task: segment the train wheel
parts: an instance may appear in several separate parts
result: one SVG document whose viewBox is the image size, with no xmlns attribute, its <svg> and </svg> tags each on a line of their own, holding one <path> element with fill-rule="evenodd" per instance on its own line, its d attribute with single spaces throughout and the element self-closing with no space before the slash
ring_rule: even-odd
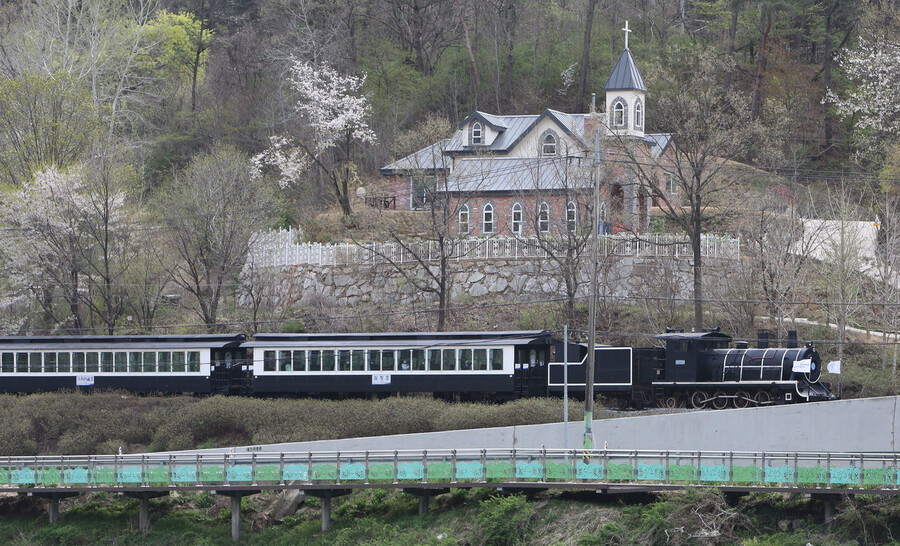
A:
<svg viewBox="0 0 900 546">
<path fill-rule="evenodd" d="M 629 402 L 626 398 L 622 397 L 616 399 L 616 401 L 617 409 L 621 410 L 625 410 L 630 406 Z"/>
<path fill-rule="evenodd" d="M 770 405 L 772 400 L 771 394 L 767 391 L 760 390 L 756 393 L 755 398 L 756 403 L 760 406 L 765 405 Z"/>
<path fill-rule="evenodd" d="M 692 408 L 698 409 L 702 409 L 706 407 L 707 403 L 708 397 L 706 393 L 702 391 L 696 391 L 691 395 L 690 402 Z"/>
<path fill-rule="evenodd" d="M 664 408 L 668 407 L 667 404 L 667 399 L 661 397 L 656 399 L 656 406 L 659 408 Z"/>
<path fill-rule="evenodd" d="M 711 404 L 714 409 L 721 410 L 727 408 L 729 400 L 723 391 L 716 391 L 713 396 Z"/>
<path fill-rule="evenodd" d="M 736 397 L 733 399 L 733 403 L 734 407 L 740 409 L 747 408 L 750 404 L 752 399 L 747 391 L 740 390 L 736 393 Z"/>
<path fill-rule="evenodd" d="M 667 408 L 675 408 L 679 407 L 679 399 L 675 396 L 669 396 L 664 399 L 664 406 Z M 683 402 L 682 405 L 683 407 Z"/>
</svg>

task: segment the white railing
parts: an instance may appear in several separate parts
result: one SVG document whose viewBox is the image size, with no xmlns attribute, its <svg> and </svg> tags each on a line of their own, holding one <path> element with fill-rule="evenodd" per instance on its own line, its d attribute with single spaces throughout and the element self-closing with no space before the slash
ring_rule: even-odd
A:
<svg viewBox="0 0 900 546">
<path fill-rule="evenodd" d="M 289 229 L 260 234 L 252 241 L 249 261 L 258 267 L 276 267 L 296 265 L 330 266 L 341 265 L 372 265 L 386 263 L 406 263 L 420 261 L 438 261 L 443 254 L 438 241 L 414 240 L 400 244 L 395 242 L 375 243 L 341 243 L 335 244 L 297 243 L 297 231 Z M 565 253 L 565 241 L 553 241 L 530 238 L 493 237 L 489 238 L 470 238 L 453 241 L 454 247 L 451 257 L 455 260 L 514 259 L 537 259 Z M 599 252 L 602 256 L 691 258 L 692 254 L 690 242 L 686 237 L 668 234 L 639 236 L 620 234 L 618 235 L 601 235 Z M 701 241 L 701 253 L 703 257 L 736 259 L 740 254 L 740 239 L 705 234 Z"/>
</svg>

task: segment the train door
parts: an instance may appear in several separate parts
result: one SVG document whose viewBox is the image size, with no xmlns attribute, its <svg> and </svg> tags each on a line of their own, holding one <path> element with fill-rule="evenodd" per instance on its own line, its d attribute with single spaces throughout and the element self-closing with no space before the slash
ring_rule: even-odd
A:
<svg viewBox="0 0 900 546">
<path fill-rule="evenodd" d="M 250 377 L 250 366 L 246 356 L 246 350 L 238 348 L 239 349 L 213 349 L 211 363 L 211 390 L 213 394 L 238 395 L 252 394 L 252 381 Z"/>
</svg>

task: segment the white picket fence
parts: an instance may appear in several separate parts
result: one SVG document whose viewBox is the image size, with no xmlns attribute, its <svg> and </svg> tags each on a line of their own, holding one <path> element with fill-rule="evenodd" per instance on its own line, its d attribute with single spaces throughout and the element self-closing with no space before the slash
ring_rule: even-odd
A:
<svg viewBox="0 0 900 546">
<path fill-rule="evenodd" d="M 356 244 L 349 243 L 329 244 L 296 242 L 298 231 L 291 229 L 258 234 L 251 244 L 249 261 L 257 267 L 276 267 L 296 265 L 330 266 L 341 265 L 368 265 L 440 260 L 441 253 L 437 241 L 416 240 L 401 244 L 391 242 Z M 458 240 L 452 256 L 454 260 L 515 259 L 546 258 L 549 250 L 556 254 L 564 250 L 563 242 L 556 244 L 556 248 L 548 250 L 546 240 L 543 244 L 536 238 L 515 238 L 494 237 L 490 238 L 471 238 Z M 690 243 L 686 238 L 668 234 L 636 237 L 630 234 L 601 235 L 599 251 L 602 256 L 654 257 L 667 256 L 678 258 L 690 258 L 692 254 Z M 702 238 L 701 253 L 703 257 L 735 259 L 740 255 L 740 239 L 705 234 Z"/>
</svg>

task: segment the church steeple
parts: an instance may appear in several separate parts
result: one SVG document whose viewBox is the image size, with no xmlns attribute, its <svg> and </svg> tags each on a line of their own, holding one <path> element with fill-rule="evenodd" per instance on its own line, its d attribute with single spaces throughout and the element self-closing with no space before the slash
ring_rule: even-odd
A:
<svg viewBox="0 0 900 546">
<path fill-rule="evenodd" d="M 631 31 L 626 20 L 624 31 L 625 35 L 625 47 L 604 87 L 606 94 L 607 120 L 610 130 L 617 133 L 642 137 L 644 135 L 646 86 L 628 48 L 628 35 Z"/>
</svg>

